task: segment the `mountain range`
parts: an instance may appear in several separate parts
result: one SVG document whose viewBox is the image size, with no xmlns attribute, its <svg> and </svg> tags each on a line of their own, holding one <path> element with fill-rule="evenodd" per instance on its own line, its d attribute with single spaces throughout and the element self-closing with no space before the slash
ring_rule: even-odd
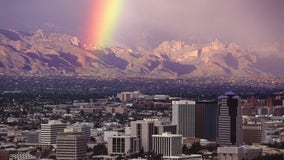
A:
<svg viewBox="0 0 284 160">
<path fill-rule="evenodd" d="M 3 75 L 36 75 L 40 76 L 57 75 L 96 76 L 129 77 L 173 78 L 201 77 L 206 76 L 235 76 L 239 77 L 262 76 L 284 76 L 284 54 L 277 43 L 273 43 L 252 48 L 244 48 L 235 43 L 223 43 L 217 40 L 204 44 L 188 44 L 182 41 L 165 41 L 153 49 L 132 49 L 124 47 L 96 48 L 81 43 L 79 39 L 73 36 L 59 33 L 47 33 L 42 30 L 38 30 L 32 33 L 26 33 L 10 30 L 0 29 L 0 73 Z"/>
</svg>

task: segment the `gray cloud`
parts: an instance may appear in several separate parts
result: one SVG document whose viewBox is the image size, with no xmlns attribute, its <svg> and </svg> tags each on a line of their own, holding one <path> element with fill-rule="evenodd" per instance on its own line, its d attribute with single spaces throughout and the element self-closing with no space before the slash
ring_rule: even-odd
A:
<svg viewBox="0 0 284 160">
<path fill-rule="evenodd" d="M 132 43 L 145 45 L 150 44 L 157 45 L 160 41 L 169 39 L 196 41 L 207 41 L 217 38 L 226 42 L 236 42 L 245 45 L 275 41 L 284 44 L 284 0 L 126 0 L 126 5 L 123 11 L 123 15 L 121 19 L 116 40 L 130 45 Z M 73 34 L 83 38 L 81 33 L 84 32 L 85 22 L 89 13 L 89 5 L 93 0 L 45 0 L 14 0 L 8 1 L 2 0 L 0 3 L 0 28 L 7 28 L 11 27 L 28 29 L 40 27 L 47 23 L 55 24 L 54 30 Z"/>
</svg>

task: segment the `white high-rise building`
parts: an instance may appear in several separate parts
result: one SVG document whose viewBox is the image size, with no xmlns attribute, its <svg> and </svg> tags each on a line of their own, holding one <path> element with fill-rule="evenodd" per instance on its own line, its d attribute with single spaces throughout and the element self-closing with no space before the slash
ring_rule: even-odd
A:
<svg viewBox="0 0 284 160">
<path fill-rule="evenodd" d="M 195 137 L 195 101 L 181 100 L 179 101 L 173 101 L 172 104 L 172 123 L 177 125 L 177 133 L 182 135 L 184 137 Z"/>
<path fill-rule="evenodd" d="M 181 156 L 182 154 L 182 135 L 178 134 L 173 134 L 166 132 L 159 135 L 154 135 L 152 136 L 153 142 L 152 147 L 153 145 L 153 151 L 157 154 L 162 154 L 164 158 L 168 157 L 177 156 Z"/>
<path fill-rule="evenodd" d="M 230 91 L 225 93 L 224 94 L 224 95 L 218 97 L 218 115 L 217 119 L 218 123 L 217 124 L 217 143 L 221 146 L 232 146 L 230 145 L 238 146 L 242 144 L 242 127 L 241 104 L 241 98 L 234 93 Z"/>
<path fill-rule="evenodd" d="M 58 133 L 63 132 L 66 127 L 66 124 L 59 121 L 51 120 L 47 123 L 49 124 L 41 124 L 41 144 L 44 145 L 55 145 L 56 143 L 56 138 Z"/>
<path fill-rule="evenodd" d="M 141 143 L 140 142 L 141 146 L 145 152 L 148 152 L 152 150 L 152 136 L 154 133 L 154 128 L 155 122 L 156 124 L 158 120 L 156 119 L 143 119 L 145 120 L 132 121 L 131 124 L 131 136 L 139 138 Z"/>
</svg>

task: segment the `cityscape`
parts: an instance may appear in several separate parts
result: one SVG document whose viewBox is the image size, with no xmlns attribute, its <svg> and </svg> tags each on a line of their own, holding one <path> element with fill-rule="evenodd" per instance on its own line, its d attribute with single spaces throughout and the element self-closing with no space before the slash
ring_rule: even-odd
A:
<svg viewBox="0 0 284 160">
<path fill-rule="evenodd" d="M 282 150 L 284 138 L 283 121 L 284 107 L 283 82 L 278 78 L 257 80 L 252 79 L 226 78 L 215 78 L 215 82 L 211 82 L 212 78 L 192 79 L 135 79 L 104 78 L 96 79 L 88 77 L 83 78 L 69 77 L 21 77 L 7 76 L 1 78 L 1 159 L 115 159 L 229 159 L 253 159 L 265 155 L 270 158 L 282 157 Z M 233 89 L 241 93 L 242 97 L 236 94 L 228 89 Z"/>
<path fill-rule="evenodd" d="M 50 0 L 46 1 L 27 0 L 23 1 L 0 1 L 0 160 L 284 160 L 284 31 L 284 0 L 274 0 L 228 1 L 222 0 L 211 1 L 203 0 L 157 0 L 153 1 L 143 0 Z"/>
</svg>

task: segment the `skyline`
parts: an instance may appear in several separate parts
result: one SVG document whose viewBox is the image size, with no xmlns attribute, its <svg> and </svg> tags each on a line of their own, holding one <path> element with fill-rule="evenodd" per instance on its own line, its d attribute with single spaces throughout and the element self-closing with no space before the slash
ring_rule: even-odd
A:
<svg viewBox="0 0 284 160">
<path fill-rule="evenodd" d="M 179 0 L 181 1 L 161 0 L 151 1 L 143 0 L 135 1 L 125 0 L 118 2 L 104 1 L 107 9 L 99 16 L 100 11 L 96 12 L 96 8 L 102 0 L 97 0 L 93 1 L 89 0 L 75 1 L 77 0 L 62 0 L 58 2 L 54 0 L 46 1 L 27 0 L 25 1 L 0 1 L 0 28 L 31 32 L 41 28 L 49 32 L 57 32 L 69 34 L 77 36 L 83 43 L 93 43 L 88 36 L 102 34 L 100 39 L 106 38 L 108 45 L 112 44 L 131 47 L 140 47 L 151 48 L 155 47 L 163 41 L 170 40 L 182 40 L 191 43 L 202 43 L 210 41 L 213 39 L 218 39 L 224 42 L 235 42 L 245 46 L 258 45 L 264 43 L 275 43 L 284 44 L 284 33 L 282 28 L 284 28 L 283 10 L 284 2 L 280 0 L 266 1 L 268 0 L 248 1 L 228 1 L 220 0 L 212 2 L 204 0 L 196 1 Z M 105 29 L 99 29 L 95 27 L 89 29 L 92 17 L 100 18 L 106 16 L 112 17 L 104 25 L 100 24 Z M 100 32 L 96 34 L 91 31 Z M 105 27 L 112 27 L 108 29 Z"/>
<path fill-rule="evenodd" d="M 81 160 L 108 159 L 170 159 L 219 160 L 234 159 L 238 160 L 283 159 L 284 155 L 284 72 L 283 68 L 284 54 L 284 0 L 278 0 L 140 0 L 0 0 L 0 160 L 17 159 L 54 159 L 63 160 L 67 158 Z"/>
</svg>

